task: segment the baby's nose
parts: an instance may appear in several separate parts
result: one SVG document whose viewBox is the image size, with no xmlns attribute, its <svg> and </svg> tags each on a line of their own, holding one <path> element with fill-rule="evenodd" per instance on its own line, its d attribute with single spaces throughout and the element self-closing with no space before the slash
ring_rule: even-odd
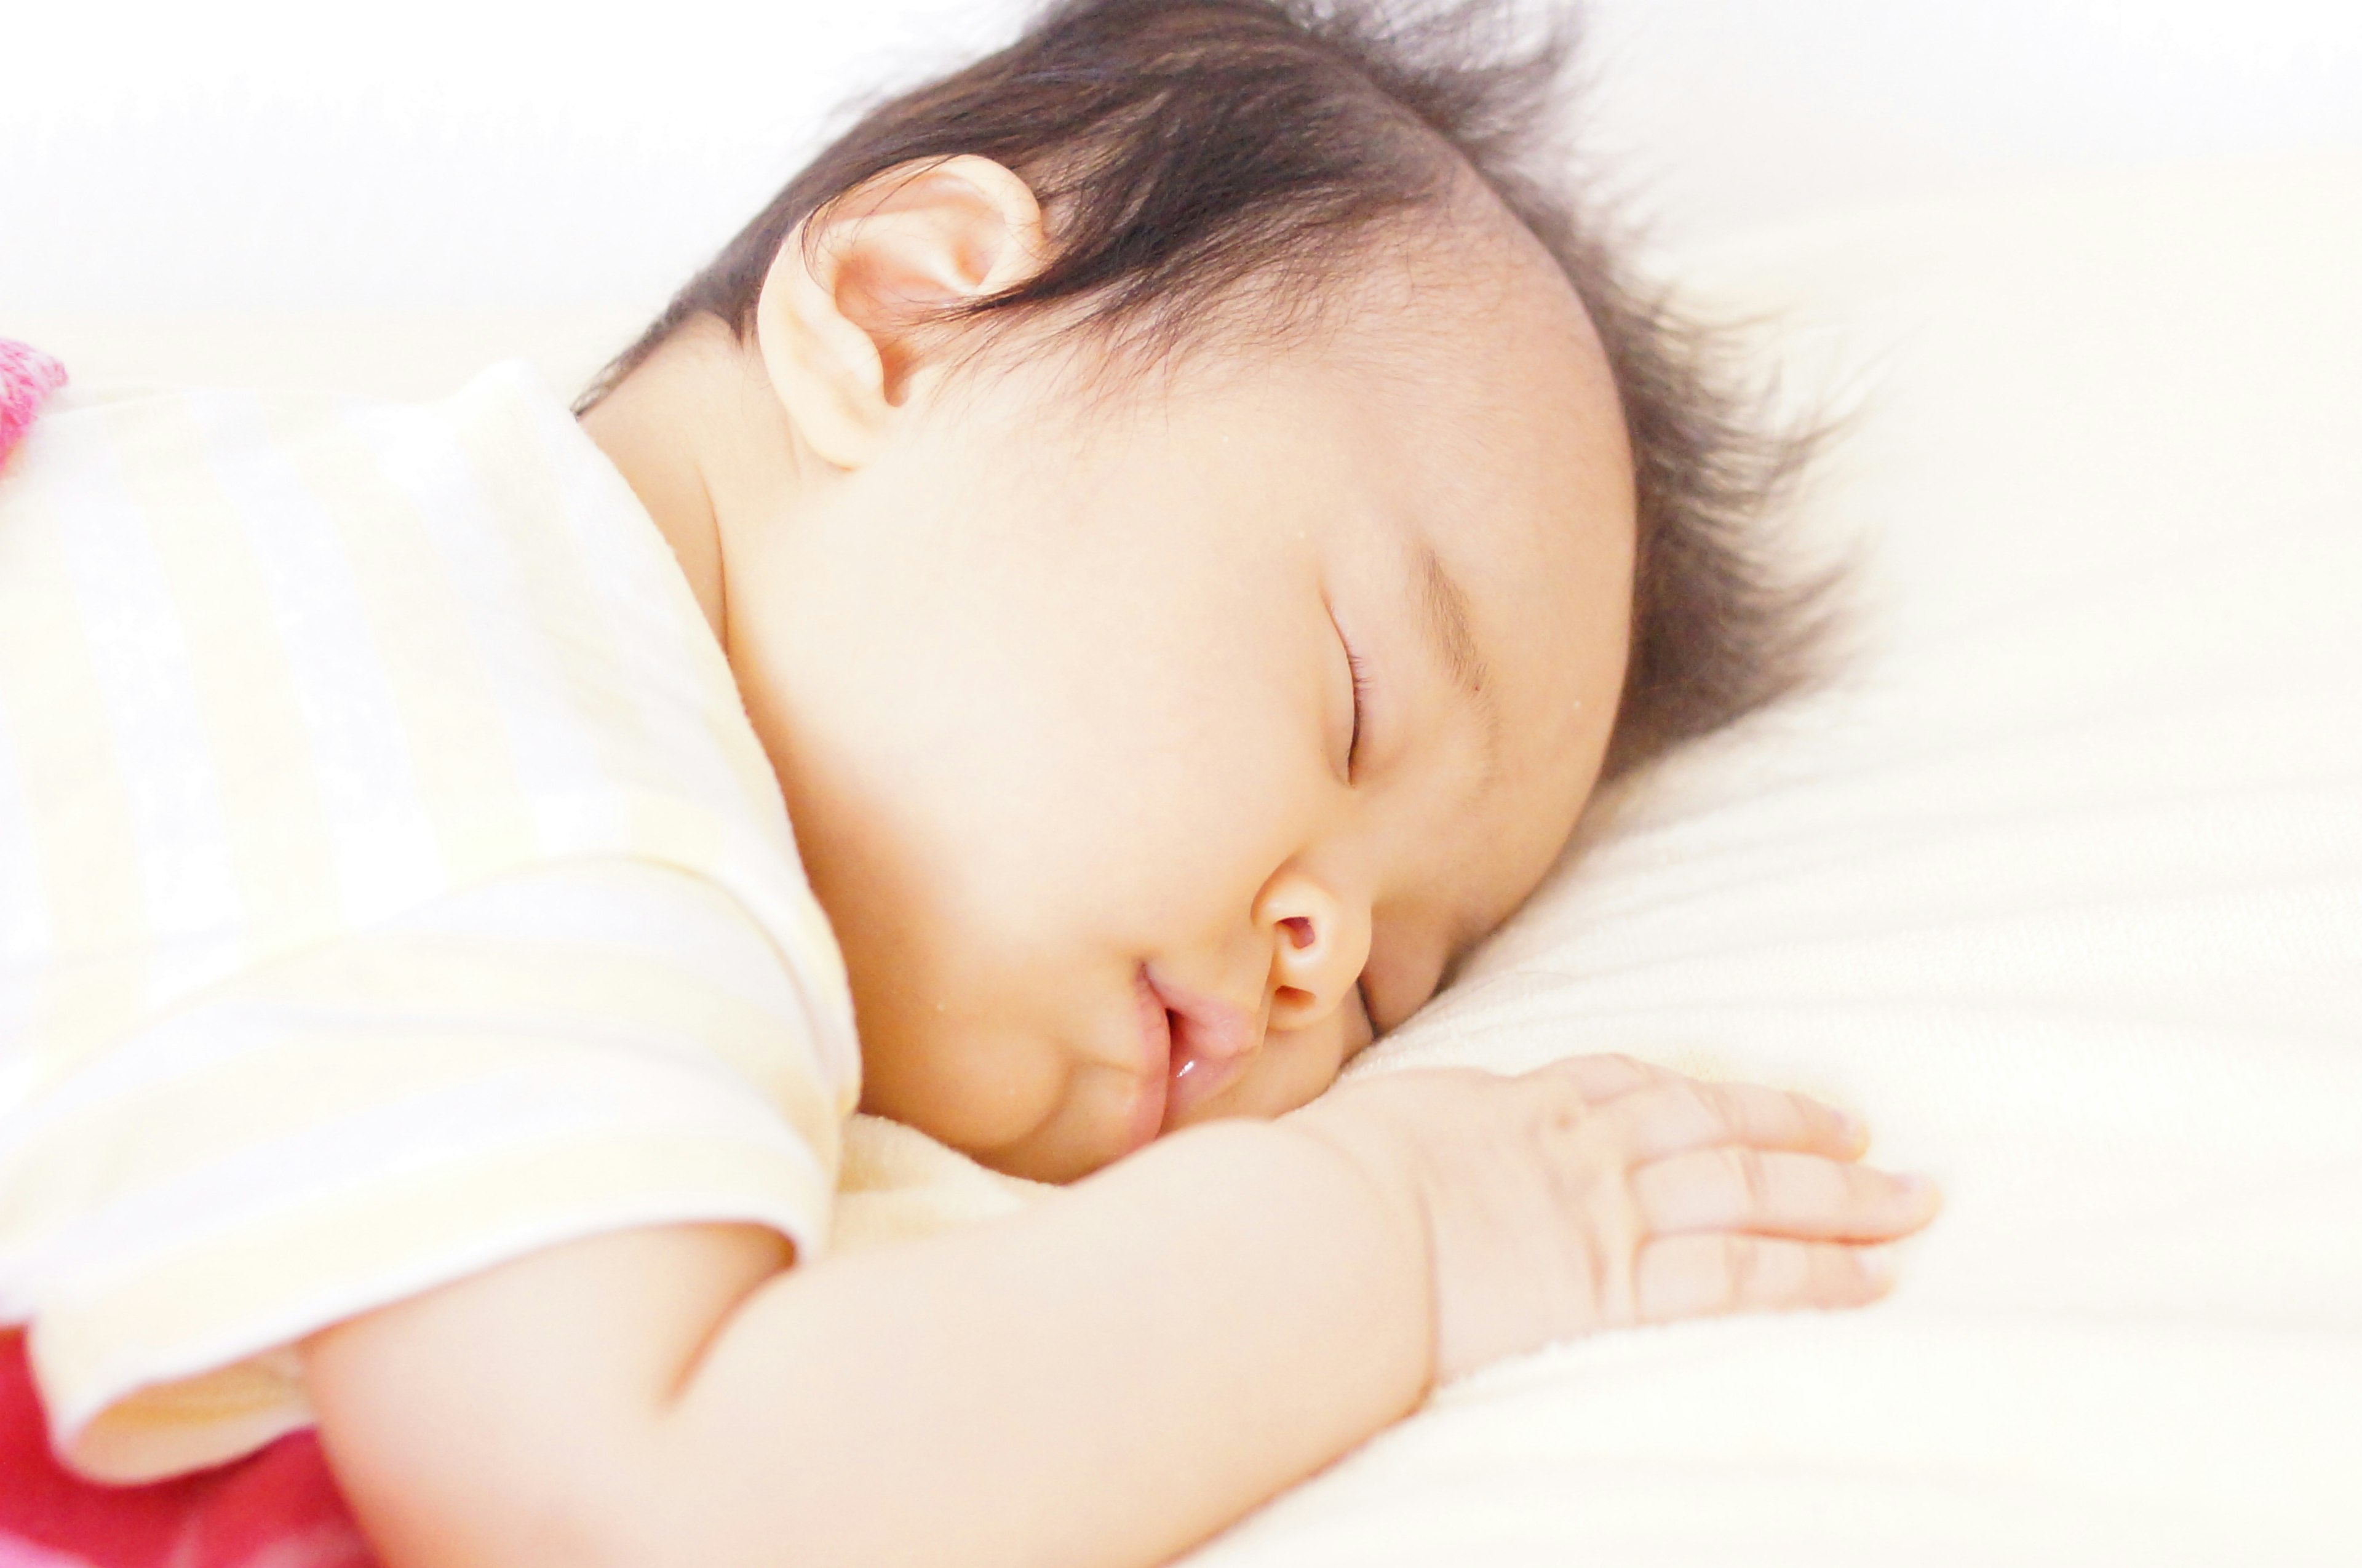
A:
<svg viewBox="0 0 2362 1568">
<path fill-rule="evenodd" d="M 1308 883 L 1286 889 L 1288 906 L 1271 911 L 1271 965 L 1267 988 L 1270 1027 L 1280 1030 L 1302 1029 L 1318 1022 L 1345 1005 L 1369 958 L 1370 921 L 1367 910 Z"/>
</svg>

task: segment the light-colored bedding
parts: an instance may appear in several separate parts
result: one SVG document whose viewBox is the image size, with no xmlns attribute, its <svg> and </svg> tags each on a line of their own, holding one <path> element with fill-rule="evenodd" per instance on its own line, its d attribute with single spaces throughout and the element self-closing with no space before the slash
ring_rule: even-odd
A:
<svg viewBox="0 0 2362 1568">
<path fill-rule="evenodd" d="M 1809 1089 L 1870 1113 L 1882 1162 L 1938 1175 L 1949 1209 L 1907 1253 L 1895 1297 L 1864 1313 L 1701 1322 L 1562 1347 L 1480 1374 L 1192 1557 L 1193 1568 L 1542 1563 L 2362 1562 L 2362 161 L 2187 169 L 1835 218 L 1727 246 L 1681 269 L 1700 299 L 1762 316 L 1800 407 L 1834 393 L 1854 414 L 1804 504 L 1806 552 L 1863 551 L 1852 656 L 1830 690 L 1674 760 L 1602 811 L 1586 846 L 1452 990 L 1355 1070 L 1468 1062 L 1514 1071 L 1570 1052 L 1609 1050 Z M 359 318 L 283 325 L 0 321 L 94 376 L 160 375 L 425 393 L 520 349 L 572 381 L 637 323 L 613 316 L 436 327 Z M 889 1131 L 855 1140 L 847 1239 L 877 1242 L 1012 1201 L 989 1177 Z"/>
</svg>

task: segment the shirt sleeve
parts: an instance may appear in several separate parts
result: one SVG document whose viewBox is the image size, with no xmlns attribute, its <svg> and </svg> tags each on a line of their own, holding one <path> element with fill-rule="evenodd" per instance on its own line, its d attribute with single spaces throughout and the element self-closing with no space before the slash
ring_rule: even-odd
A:
<svg viewBox="0 0 2362 1568">
<path fill-rule="evenodd" d="M 88 1060 L 0 1126 L 0 1306 L 29 1327 L 28 1346 L 60 1457 L 95 1480 L 151 1481 L 234 1458 L 312 1420 L 293 1344 L 329 1324 L 562 1242 L 629 1226 L 732 1220 L 772 1226 L 809 1257 L 824 1249 L 841 1132 L 857 1087 L 829 1082 L 798 966 L 716 886 L 677 870 L 622 860 L 538 869 L 454 895 L 381 926 L 254 971 Z"/>
</svg>

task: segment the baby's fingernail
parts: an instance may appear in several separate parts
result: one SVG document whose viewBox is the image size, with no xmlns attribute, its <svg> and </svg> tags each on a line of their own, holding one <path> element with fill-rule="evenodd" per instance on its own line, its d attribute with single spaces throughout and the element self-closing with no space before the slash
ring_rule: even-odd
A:
<svg viewBox="0 0 2362 1568">
<path fill-rule="evenodd" d="M 1866 1142 L 1869 1130 L 1865 1120 L 1858 1113 L 1839 1109 L 1837 1113 L 1840 1128 L 1845 1137 L 1851 1143 L 1860 1143 Z"/>
<path fill-rule="evenodd" d="M 1896 1264 L 1893 1249 L 1881 1246 L 1863 1249 L 1859 1257 L 1860 1265 L 1866 1279 L 1874 1286 L 1882 1289 L 1891 1286 L 1896 1278 Z"/>
</svg>

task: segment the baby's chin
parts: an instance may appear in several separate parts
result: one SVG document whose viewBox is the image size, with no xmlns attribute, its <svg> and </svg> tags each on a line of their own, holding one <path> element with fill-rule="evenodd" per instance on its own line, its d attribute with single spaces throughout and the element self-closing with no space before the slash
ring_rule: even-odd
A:
<svg viewBox="0 0 2362 1568">
<path fill-rule="evenodd" d="M 1065 1139 L 1032 1135 L 1010 1143 L 986 1146 L 942 1136 L 917 1121 L 896 1117 L 998 1174 L 1042 1183 L 1063 1185 L 1080 1180 L 1114 1163 L 1126 1150 L 1103 1143 L 1093 1145 Z"/>
<path fill-rule="evenodd" d="M 953 1073 L 873 1077 L 863 1095 L 862 1110 L 911 1126 L 996 1172 L 1036 1181 L 1063 1184 L 1080 1179 L 1109 1165 L 1153 1137 L 1162 1099 L 1134 1075 L 1091 1064 L 1079 1065 L 1070 1072 L 1044 1071 L 1036 1052 L 1023 1053 L 1032 1061 L 1005 1060 L 988 1086 L 977 1081 L 991 1055 L 986 1043 L 971 1036 L 964 1043 L 968 1058 Z"/>
<path fill-rule="evenodd" d="M 992 1170 L 1036 1181 L 1063 1184 L 1081 1179 L 1116 1162 L 1156 1136 L 1155 1124 L 1150 1120 L 1144 1135 L 1139 1131 L 1138 1089 L 1106 1074 L 1109 1081 L 1095 1093 L 1079 1093 L 1061 1102 L 1048 1117 L 1018 1139 L 992 1145 L 961 1148 L 963 1152 Z"/>
</svg>

